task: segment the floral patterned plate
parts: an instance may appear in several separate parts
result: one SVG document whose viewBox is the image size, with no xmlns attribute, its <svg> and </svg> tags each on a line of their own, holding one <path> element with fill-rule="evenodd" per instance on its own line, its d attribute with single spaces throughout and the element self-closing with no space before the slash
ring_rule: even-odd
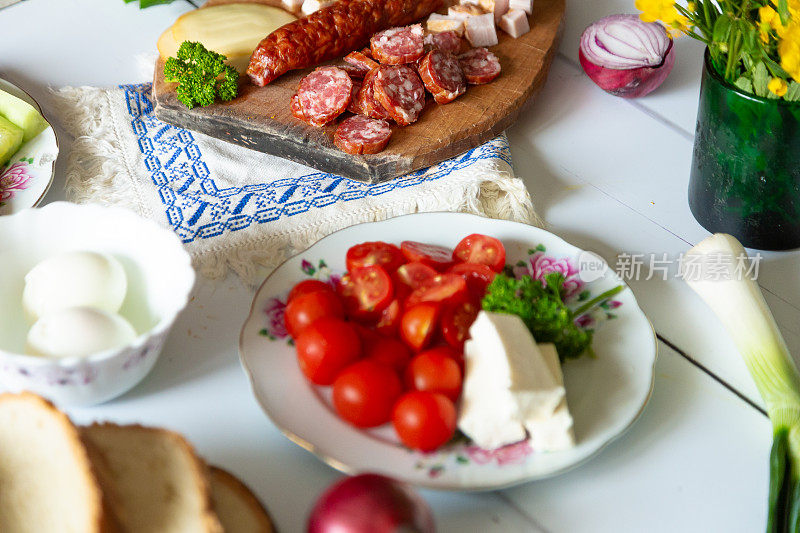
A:
<svg viewBox="0 0 800 533">
<path fill-rule="evenodd" d="M 250 379 L 255 396 L 268 416 L 287 437 L 333 467 L 348 473 L 375 471 L 422 486 L 446 490 L 491 490 L 559 474 L 589 459 L 628 428 L 642 412 L 652 392 L 656 346 L 653 329 L 628 288 L 596 308 L 594 313 L 581 319 L 580 326 L 595 329 L 593 346 L 596 356 L 567 361 L 563 367 L 569 407 L 573 416 L 577 443 L 572 450 L 552 453 L 537 452 L 526 441 L 493 451 L 484 451 L 461 437 L 431 454 L 407 450 L 398 442 L 390 425 L 366 431 L 351 427 L 332 411 L 329 387 L 313 387 L 299 371 L 293 346 L 282 324 L 286 297 L 293 284 L 310 277 L 327 280 L 344 271 L 345 251 L 354 244 L 377 240 L 398 243 L 404 240 L 415 240 L 453 247 L 463 237 L 471 233 L 483 233 L 499 238 L 507 248 L 507 259 L 517 275 L 540 277 L 556 269 L 567 276 L 568 302 L 575 306 L 624 282 L 596 255 L 584 252 L 545 230 L 523 224 L 458 213 L 425 213 L 353 226 L 328 236 L 277 268 L 259 288 L 240 337 L 240 359 Z"/>
<path fill-rule="evenodd" d="M 56 159 L 59 150 L 56 136 L 53 127 L 49 126 L 42 133 L 22 145 L 5 166 L 0 166 L 0 215 L 8 215 L 24 209 L 37 206 L 43 199 L 53 180 Z M 36 101 L 21 89 L 0 77 L 0 89 L 24 100 L 34 106 L 41 112 L 41 108 Z"/>
</svg>

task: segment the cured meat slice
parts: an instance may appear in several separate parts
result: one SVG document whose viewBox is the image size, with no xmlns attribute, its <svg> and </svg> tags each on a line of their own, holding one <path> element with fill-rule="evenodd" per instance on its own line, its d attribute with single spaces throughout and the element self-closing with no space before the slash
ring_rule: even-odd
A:
<svg viewBox="0 0 800 533">
<path fill-rule="evenodd" d="M 375 34 L 370 40 L 372 57 L 384 65 L 396 65 L 414 62 L 424 55 L 424 32 L 421 25 L 416 24 L 405 27 L 397 27 L 388 29 Z"/>
<path fill-rule="evenodd" d="M 438 50 L 431 50 L 422 60 L 419 67 L 419 73 L 426 89 L 431 93 L 438 104 L 445 104 L 451 102 L 466 91 L 466 80 L 457 58 L 451 54 L 442 52 Z"/>
<path fill-rule="evenodd" d="M 358 104 L 358 94 L 362 86 L 362 82 L 357 80 L 353 80 L 353 88 L 352 88 L 350 101 L 348 105 L 347 110 L 353 113 L 358 114 L 362 114 L 362 113 Z"/>
<path fill-rule="evenodd" d="M 357 113 L 375 119 L 388 119 L 390 116 L 381 104 L 376 98 L 374 90 L 374 82 L 379 69 L 374 69 L 365 76 L 362 86 L 357 96 L 357 102 L 354 107 L 359 110 Z"/>
<path fill-rule="evenodd" d="M 485 48 L 474 48 L 465 53 L 458 56 L 459 63 L 469 84 L 482 84 L 489 83 L 499 75 L 501 71 L 501 66 L 497 57 Z"/>
<path fill-rule="evenodd" d="M 379 66 L 372 58 L 367 56 L 362 52 L 354 51 L 344 57 L 344 61 L 353 66 L 358 68 L 365 73 Z"/>
<path fill-rule="evenodd" d="M 445 31 L 438 33 L 429 33 L 425 35 L 424 44 L 427 51 L 434 49 L 437 49 L 445 53 L 456 54 L 460 53 L 463 41 L 460 35 L 455 31 Z"/>
<path fill-rule="evenodd" d="M 357 115 L 346 119 L 339 124 L 334 136 L 334 144 L 343 151 L 350 154 L 374 154 L 384 149 L 392 134 L 391 128 L 387 120 L 377 120 Z"/>
<path fill-rule="evenodd" d="M 351 97 L 353 83 L 349 75 L 343 70 L 337 67 L 329 66 L 317 68 L 301 80 L 296 96 L 298 104 L 292 103 L 293 114 L 295 104 L 310 125 L 322 126 L 333 120 L 343 112 L 347 107 Z"/>
<path fill-rule="evenodd" d="M 337 67 L 343 70 L 352 78 L 363 79 L 366 74 L 370 70 L 366 70 L 348 63 L 338 64 Z"/>
<path fill-rule="evenodd" d="M 441 6 L 442 0 L 342 0 L 277 29 L 261 41 L 252 54 L 247 72 L 255 85 L 263 86 L 290 70 L 310 67 L 335 58 L 366 45 L 373 33 L 387 28 L 409 24 L 432 13 Z"/>
<path fill-rule="evenodd" d="M 415 122 L 418 118 L 425 105 L 425 92 L 424 85 L 415 71 L 407 65 L 382 65 L 377 71 L 374 82 L 374 91 L 377 99 L 398 125 L 404 126 Z"/>
</svg>

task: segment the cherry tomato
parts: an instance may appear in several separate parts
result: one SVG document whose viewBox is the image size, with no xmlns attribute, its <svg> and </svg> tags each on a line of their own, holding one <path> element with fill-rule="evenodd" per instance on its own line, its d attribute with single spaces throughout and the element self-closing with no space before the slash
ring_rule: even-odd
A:
<svg viewBox="0 0 800 533">
<path fill-rule="evenodd" d="M 405 371 L 405 386 L 410 390 L 429 391 L 443 394 L 456 403 L 461 392 L 462 382 L 462 374 L 459 365 L 455 359 L 436 350 L 429 350 L 416 355 L 410 362 Z"/>
<path fill-rule="evenodd" d="M 389 273 L 394 272 L 398 267 L 404 263 L 404 257 L 399 248 L 395 245 L 379 241 L 374 242 L 367 242 L 353 246 L 347 251 L 346 258 L 346 265 L 348 270 L 352 270 L 355 268 L 376 265 L 383 267 Z"/>
<path fill-rule="evenodd" d="M 453 251 L 445 247 L 429 244 L 412 241 L 403 241 L 401 244 L 401 250 L 404 256 L 411 262 L 421 262 L 439 271 L 446 270 L 449 266 L 453 264 Z"/>
<path fill-rule="evenodd" d="M 400 322 L 403 307 L 399 299 L 394 299 L 387 307 L 382 310 L 379 318 L 375 326 L 376 331 L 382 335 L 387 336 L 392 336 L 396 335 Z"/>
<path fill-rule="evenodd" d="M 331 385 L 342 370 L 360 358 L 362 351 L 361 342 L 355 329 L 351 324 L 340 319 L 327 317 L 319 319 L 305 329 L 296 340 L 296 346 L 299 365 L 302 371 L 311 382 L 320 385 Z"/>
<path fill-rule="evenodd" d="M 447 306 L 443 311 L 441 323 L 441 327 L 444 340 L 451 346 L 459 350 L 463 349 L 464 342 L 469 338 L 469 329 L 475 320 L 480 310 L 479 306 L 471 302 L 461 302 Z"/>
<path fill-rule="evenodd" d="M 430 282 L 437 274 L 436 270 L 425 264 L 420 262 L 411 262 L 403 265 L 398 268 L 396 274 L 396 278 L 405 285 L 412 289 L 416 289 Z"/>
<path fill-rule="evenodd" d="M 436 330 L 436 325 L 440 311 L 440 304 L 433 302 L 423 302 L 406 309 L 401 318 L 400 327 L 400 335 L 403 341 L 414 351 L 419 351 L 426 347 L 430 342 Z"/>
<path fill-rule="evenodd" d="M 453 258 L 466 263 L 481 264 L 489 266 L 494 272 L 500 272 L 505 265 L 506 252 L 502 243 L 497 239 L 489 236 L 478 234 L 471 234 L 460 241 L 453 253 Z"/>
<path fill-rule="evenodd" d="M 327 317 L 344 318 L 344 312 L 342 303 L 333 291 L 324 291 L 320 290 L 295 296 L 286 306 L 284 319 L 288 333 L 295 339 L 310 325 L 320 318 Z"/>
<path fill-rule="evenodd" d="M 463 377 L 464 360 L 464 356 L 463 351 L 458 351 L 448 345 L 441 345 L 439 346 L 431 347 L 424 352 L 427 353 L 434 353 L 454 359 L 459 366 L 462 371 L 462 375 Z"/>
<path fill-rule="evenodd" d="M 342 371 L 333 383 L 332 399 L 335 409 L 343 419 L 358 427 L 373 427 L 386 423 L 391 419 L 393 407 L 403 390 L 402 385 L 394 369 L 389 366 L 368 359 L 354 363 Z"/>
<path fill-rule="evenodd" d="M 400 439 L 406 447 L 423 451 L 432 451 L 449 441 L 455 432 L 456 424 L 456 410 L 453 402 L 444 395 L 425 391 L 411 391 L 400 397 L 393 410 L 392 417 L 393 425 Z"/>
<path fill-rule="evenodd" d="M 374 330 L 362 324 L 355 322 L 350 322 L 350 323 L 357 333 L 361 341 L 362 348 L 362 352 L 366 353 L 371 345 L 378 340 L 384 338 L 381 334 Z"/>
<path fill-rule="evenodd" d="M 390 366 L 399 372 L 403 372 L 408 364 L 412 357 L 412 353 L 406 345 L 398 339 L 385 337 L 387 338 L 381 338 L 371 343 L 364 351 L 364 356 L 368 359 Z"/>
<path fill-rule="evenodd" d="M 339 282 L 338 289 L 348 315 L 357 318 L 375 318 L 377 314 L 389 305 L 393 297 L 393 284 L 388 274 L 382 267 L 375 265 L 353 268 L 349 273 L 344 275 Z"/>
<path fill-rule="evenodd" d="M 469 293 L 476 299 L 482 299 L 485 295 L 487 286 L 492 282 L 497 273 L 486 265 L 470 263 L 459 263 L 449 269 L 448 273 L 461 275 L 465 279 Z"/>
<path fill-rule="evenodd" d="M 431 279 L 428 283 L 413 291 L 406 301 L 406 305 L 411 306 L 421 302 L 458 302 L 466 299 L 468 294 L 466 282 L 462 276 L 455 274 L 440 274 Z"/>
<path fill-rule="evenodd" d="M 314 279 L 308 279 L 303 281 L 302 281 L 295 285 L 290 292 L 287 299 L 287 303 L 291 301 L 298 296 L 309 293 L 319 291 L 326 291 L 333 292 L 332 286 L 327 283 Z"/>
</svg>

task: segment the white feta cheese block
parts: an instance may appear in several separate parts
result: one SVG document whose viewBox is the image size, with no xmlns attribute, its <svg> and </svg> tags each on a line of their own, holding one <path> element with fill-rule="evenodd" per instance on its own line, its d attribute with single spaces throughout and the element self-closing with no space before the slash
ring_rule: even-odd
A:
<svg viewBox="0 0 800 533">
<path fill-rule="evenodd" d="M 575 440 L 573 428 L 573 420 L 568 409 L 566 397 L 564 397 L 556 408 L 552 416 L 540 419 L 536 418 L 530 418 L 526 420 L 524 425 L 528 431 L 531 445 L 535 451 L 559 451 L 575 447 Z M 559 359 L 555 346 L 549 342 L 537 345 L 541 354 L 558 382 L 563 386 L 563 376 Z"/>
<path fill-rule="evenodd" d="M 552 415 L 565 396 L 565 390 L 540 352 L 532 335 L 518 316 L 481 311 L 470 329 L 471 338 L 465 344 L 465 373 L 461 407 L 457 426 L 481 448 L 493 449 L 522 440 L 526 437 L 525 420 L 544 420 Z"/>
<path fill-rule="evenodd" d="M 495 22 L 499 22 L 500 18 L 508 11 L 509 7 L 509 0 L 479 0 L 479 4 L 485 11 L 489 13 L 493 13 Z"/>
<path fill-rule="evenodd" d="M 498 39 L 493 14 L 487 13 L 488 14 L 472 16 L 465 21 L 465 36 L 473 47 L 489 47 L 498 44 Z"/>
<path fill-rule="evenodd" d="M 464 32 L 464 21 L 444 15 L 433 13 L 428 17 L 426 24 L 426 29 L 430 32 L 435 33 L 439 33 L 447 31 L 454 31 L 460 36 L 462 36 Z"/>
<path fill-rule="evenodd" d="M 498 24 L 500 28 L 514 38 L 517 38 L 524 34 L 529 32 L 530 30 L 527 14 L 524 11 L 516 9 L 512 9 L 502 16 Z"/>
<path fill-rule="evenodd" d="M 301 10 L 304 15 L 309 15 L 325 7 L 328 7 L 335 2 L 332 0 L 307 0 L 303 1 Z"/>
<path fill-rule="evenodd" d="M 282 0 L 282 3 L 288 10 L 293 12 L 297 10 L 302 8 L 303 0 Z"/>
<path fill-rule="evenodd" d="M 448 7 L 448 17 L 464 21 L 472 17 L 485 14 L 487 12 L 477 5 L 464 4 Z"/>
<path fill-rule="evenodd" d="M 529 16 L 532 12 L 533 0 L 509 0 L 509 10 L 517 9 L 526 12 Z"/>
</svg>

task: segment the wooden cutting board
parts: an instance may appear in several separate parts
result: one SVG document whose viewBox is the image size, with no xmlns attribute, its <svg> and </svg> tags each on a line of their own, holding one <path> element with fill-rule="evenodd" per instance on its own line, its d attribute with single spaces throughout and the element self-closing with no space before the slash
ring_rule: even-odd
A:
<svg viewBox="0 0 800 533">
<path fill-rule="evenodd" d="M 155 115 L 163 121 L 230 142 L 295 161 L 323 171 L 367 182 L 383 181 L 432 165 L 467 151 L 497 136 L 514 122 L 524 105 L 543 86 L 564 25 L 565 0 L 535 0 L 533 13 L 530 18 L 531 31 L 516 40 L 498 29 L 499 44 L 490 48 L 500 60 L 502 72 L 497 79 L 486 85 L 468 87 L 467 92 L 452 103 L 438 106 L 430 96 L 419 120 L 408 127 L 395 127 L 392 138 L 384 151 L 373 155 L 350 155 L 339 150 L 332 144 L 336 122 L 321 128 L 312 127 L 291 116 L 289 103 L 301 80 L 311 69 L 291 71 L 264 87 L 253 86 L 245 77 L 240 83 L 240 95 L 232 101 L 189 110 L 177 100 L 174 85 L 163 80 L 163 62 L 160 58 L 156 65 L 154 83 Z M 209 3 L 226 3 L 231 0 L 217 0 Z"/>
</svg>

